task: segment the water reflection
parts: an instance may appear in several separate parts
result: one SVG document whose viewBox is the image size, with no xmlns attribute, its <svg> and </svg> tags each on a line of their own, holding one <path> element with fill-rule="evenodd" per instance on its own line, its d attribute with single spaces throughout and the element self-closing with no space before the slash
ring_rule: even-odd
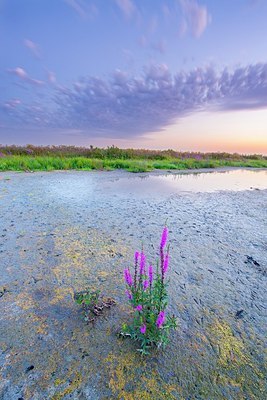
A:
<svg viewBox="0 0 267 400">
<path fill-rule="evenodd" d="M 231 170 L 229 171 L 221 171 L 185 173 L 179 173 L 175 172 L 157 175 L 156 174 L 134 175 L 125 177 L 121 177 L 106 184 L 106 188 L 117 193 L 138 194 L 144 195 L 149 194 L 189 192 L 211 192 L 223 190 L 241 191 L 244 190 L 267 189 L 267 170 Z"/>
</svg>

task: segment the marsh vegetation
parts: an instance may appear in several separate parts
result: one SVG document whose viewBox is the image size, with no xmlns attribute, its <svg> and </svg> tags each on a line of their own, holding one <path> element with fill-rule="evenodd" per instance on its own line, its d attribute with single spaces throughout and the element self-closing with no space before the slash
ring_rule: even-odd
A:
<svg viewBox="0 0 267 400">
<path fill-rule="evenodd" d="M 4 146 L 0 147 L 0 171 L 40 171 L 63 170 L 107 170 L 122 169 L 132 172 L 144 172 L 154 170 L 177 170 L 209 168 L 230 167 L 242 167 L 267 168 L 267 157 L 260 155 L 245 155 L 225 153 L 180 152 L 172 150 L 159 151 L 155 150 L 133 149 L 122 149 L 113 146 L 105 148 L 92 147 L 88 148 L 70 146 L 29 146 Z"/>
</svg>

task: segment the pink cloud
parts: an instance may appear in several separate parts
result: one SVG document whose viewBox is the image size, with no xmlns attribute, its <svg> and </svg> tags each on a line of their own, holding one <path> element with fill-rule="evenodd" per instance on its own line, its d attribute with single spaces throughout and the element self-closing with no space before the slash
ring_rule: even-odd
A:
<svg viewBox="0 0 267 400">
<path fill-rule="evenodd" d="M 207 7 L 199 4 L 196 0 L 180 0 L 180 4 L 182 9 L 183 15 L 183 23 L 185 27 L 185 23 L 189 27 L 191 32 L 194 37 L 199 38 L 203 34 L 211 20 L 211 16 L 208 12 Z"/>
<path fill-rule="evenodd" d="M 25 39 L 24 41 L 24 45 L 32 52 L 35 57 L 39 59 L 40 58 L 40 54 L 39 47 L 37 44 L 32 41 L 28 39 Z"/>
<path fill-rule="evenodd" d="M 12 74 L 13 74 L 22 79 L 27 79 L 27 75 L 28 76 L 26 72 L 23 68 L 19 67 L 17 67 L 17 68 L 9 70 L 7 71 L 10 72 Z"/>
<path fill-rule="evenodd" d="M 17 67 L 13 69 L 9 69 L 8 72 L 16 76 L 25 82 L 27 82 L 34 85 L 40 86 L 44 85 L 44 82 L 40 80 L 36 79 L 30 77 L 24 69 L 20 67 Z"/>
<path fill-rule="evenodd" d="M 56 83 L 56 77 L 55 73 L 51 71 L 47 71 L 47 78 L 48 82 L 52 84 Z"/>
<path fill-rule="evenodd" d="M 82 19 L 86 19 L 89 17 L 94 17 L 98 14 L 98 10 L 96 6 L 93 4 L 88 3 L 87 1 L 81 0 L 64 0 L 66 4 L 72 8 Z"/>
<path fill-rule="evenodd" d="M 10 109 L 15 108 L 19 105 L 21 104 L 21 100 L 17 99 L 13 99 L 8 101 L 3 105 L 7 108 Z"/>
</svg>

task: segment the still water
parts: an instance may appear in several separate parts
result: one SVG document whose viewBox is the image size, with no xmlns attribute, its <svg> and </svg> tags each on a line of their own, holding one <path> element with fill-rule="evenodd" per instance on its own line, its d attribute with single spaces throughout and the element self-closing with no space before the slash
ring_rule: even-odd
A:
<svg viewBox="0 0 267 400">
<path fill-rule="evenodd" d="M 103 183 L 107 190 L 119 194 L 125 194 L 123 193 L 146 195 L 150 194 L 163 193 L 200 192 L 228 191 L 259 190 L 267 189 L 267 170 L 246 170 L 215 171 L 209 172 L 179 173 L 175 172 L 157 175 L 155 174 L 143 174 L 123 176 L 108 182 Z"/>
</svg>

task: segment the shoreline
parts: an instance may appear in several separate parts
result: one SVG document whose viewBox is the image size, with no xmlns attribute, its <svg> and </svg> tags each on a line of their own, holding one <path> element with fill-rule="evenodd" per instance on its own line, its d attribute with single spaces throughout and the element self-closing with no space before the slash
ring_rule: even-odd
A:
<svg viewBox="0 0 267 400">
<path fill-rule="evenodd" d="M 163 175 L 167 173 L 176 175 L 179 174 L 193 174 L 197 173 L 201 174 L 203 173 L 222 172 L 226 172 L 239 170 L 258 171 L 267 171 L 267 167 L 248 167 L 244 166 L 240 167 L 230 166 L 224 166 L 226 167 L 205 168 L 183 169 L 180 170 L 176 169 L 156 169 L 149 171 L 145 171 L 133 172 L 122 168 L 118 168 L 110 170 L 102 169 L 90 169 L 86 170 L 80 169 L 71 169 L 39 170 L 26 171 L 20 170 L 10 170 L 0 171 L 0 177 L 2 173 L 3 174 L 12 174 L 10 173 L 19 174 L 33 174 L 48 173 L 67 173 L 71 172 L 80 173 L 114 173 L 119 172 L 126 173 L 130 173 L 134 175 L 142 174 L 143 176 L 144 174 L 151 175 L 149 174 L 158 175 Z"/>
</svg>

